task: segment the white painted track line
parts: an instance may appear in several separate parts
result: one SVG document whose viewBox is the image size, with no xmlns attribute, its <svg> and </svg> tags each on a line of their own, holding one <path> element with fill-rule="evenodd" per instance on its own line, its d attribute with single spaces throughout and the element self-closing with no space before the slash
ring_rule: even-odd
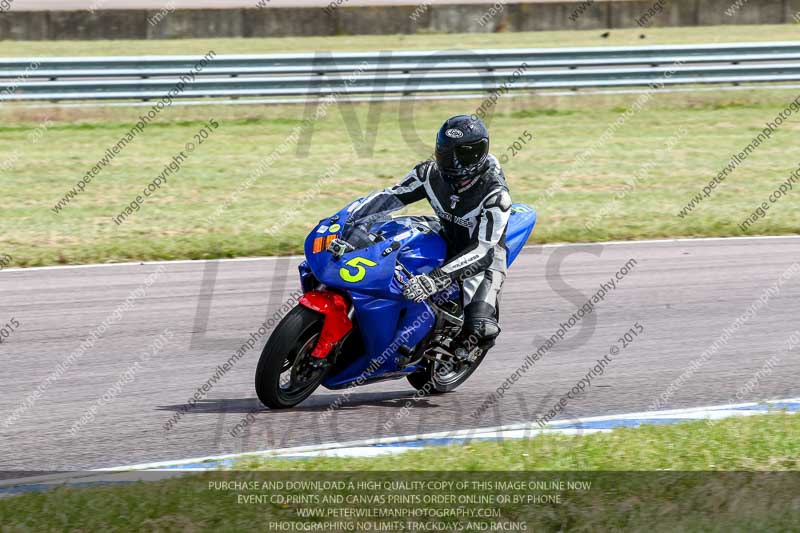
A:
<svg viewBox="0 0 800 533">
<path fill-rule="evenodd" d="M 0 275 L 4 272 L 26 272 L 42 270 L 47 270 L 85 268 L 102 268 L 107 267 L 161 265 L 198 264 L 209 261 L 232 262 L 265 261 L 286 258 L 297 260 L 305 259 L 303 255 L 290 255 L 288 256 L 274 256 L 223 258 L 217 259 L 140 261 L 112 263 L 67 265 L 58 265 L 34 267 L 21 267 L 5 268 L 0 271 Z M 734 242 L 752 240 L 756 241 L 761 240 L 800 239 L 800 235 L 788 235 L 770 236 L 713 237 L 654 239 L 640 240 L 603 241 L 587 242 L 551 243 L 540 245 L 526 245 L 526 249 L 538 246 L 543 248 L 574 247 L 593 245 L 613 246 L 620 245 L 665 244 L 685 243 L 720 242 L 730 241 Z"/>
<path fill-rule="evenodd" d="M 732 416 L 736 416 L 736 409 L 741 410 L 778 403 L 800 403 L 800 398 L 793 398 L 755 402 L 694 407 L 677 409 L 631 413 L 582 418 L 577 420 L 558 420 L 551 422 L 543 430 L 534 422 L 519 423 L 494 427 L 486 427 L 452 431 L 382 438 L 365 439 L 340 443 L 335 442 L 318 445 L 201 457 L 181 460 L 152 462 L 133 465 L 98 469 L 97 471 L 145 470 L 216 461 L 220 461 L 250 457 L 271 457 L 304 455 L 348 448 L 364 448 L 383 445 L 409 443 L 417 441 L 444 439 L 464 440 L 497 437 L 514 438 L 531 437 L 541 433 L 562 432 L 559 428 L 563 426 L 573 426 L 562 428 L 573 434 L 594 432 L 591 428 L 581 429 L 574 427 L 598 422 L 626 420 L 634 421 L 641 420 L 680 418 L 685 419 L 722 418 L 715 412 L 722 411 L 730 411 Z M 762 415 L 764 411 L 754 411 Z M 515 432 L 514 437 L 508 432 Z"/>
</svg>

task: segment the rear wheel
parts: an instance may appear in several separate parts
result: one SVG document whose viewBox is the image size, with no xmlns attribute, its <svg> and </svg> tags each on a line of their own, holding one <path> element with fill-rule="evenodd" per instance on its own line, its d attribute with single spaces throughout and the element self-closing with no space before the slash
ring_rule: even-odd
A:
<svg viewBox="0 0 800 533">
<path fill-rule="evenodd" d="M 455 359 L 440 359 L 435 362 L 429 361 L 425 369 L 409 375 L 408 380 L 415 388 L 427 394 L 437 394 L 451 392 L 467 380 L 480 364 L 489 350 L 482 349 L 473 362 L 462 361 Z"/>
<path fill-rule="evenodd" d="M 326 371 L 314 368 L 310 365 L 311 353 L 319 337 L 324 319 L 321 315 L 299 304 L 287 314 L 274 331 L 265 345 L 258 363 L 255 380 L 255 386 L 258 397 L 263 404 L 274 409 L 294 407 L 312 394 L 325 377 Z"/>
</svg>

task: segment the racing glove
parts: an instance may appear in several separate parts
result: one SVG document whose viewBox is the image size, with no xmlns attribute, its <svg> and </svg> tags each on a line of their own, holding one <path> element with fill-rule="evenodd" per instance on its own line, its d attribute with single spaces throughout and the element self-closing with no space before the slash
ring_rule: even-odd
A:
<svg viewBox="0 0 800 533">
<path fill-rule="evenodd" d="M 403 290 L 403 294 L 406 299 L 419 303 L 427 299 L 442 290 L 448 287 L 452 282 L 449 276 L 437 268 L 429 273 L 415 276 L 410 279 L 406 284 Z"/>
</svg>

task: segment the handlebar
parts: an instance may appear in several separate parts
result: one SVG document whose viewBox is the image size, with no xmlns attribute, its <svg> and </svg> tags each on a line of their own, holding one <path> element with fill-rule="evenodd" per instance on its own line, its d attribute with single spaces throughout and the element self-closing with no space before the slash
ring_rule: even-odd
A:
<svg viewBox="0 0 800 533">
<path fill-rule="evenodd" d="M 398 265 L 405 276 L 409 279 L 413 277 L 413 274 L 399 261 L 397 261 L 397 265 Z"/>
</svg>

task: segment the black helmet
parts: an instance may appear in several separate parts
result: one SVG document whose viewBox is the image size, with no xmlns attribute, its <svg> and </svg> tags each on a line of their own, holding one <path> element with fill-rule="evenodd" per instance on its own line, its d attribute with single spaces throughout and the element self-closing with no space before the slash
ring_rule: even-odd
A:
<svg viewBox="0 0 800 533">
<path fill-rule="evenodd" d="M 444 180 L 454 186 L 460 186 L 477 176 L 486 160 L 489 149 L 489 135 L 486 127 L 482 120 L 466 115 L 457 115 L 447 120 L 440 129 L 437 136 L 435 154 L 437 165 Z"/>
</svg>

